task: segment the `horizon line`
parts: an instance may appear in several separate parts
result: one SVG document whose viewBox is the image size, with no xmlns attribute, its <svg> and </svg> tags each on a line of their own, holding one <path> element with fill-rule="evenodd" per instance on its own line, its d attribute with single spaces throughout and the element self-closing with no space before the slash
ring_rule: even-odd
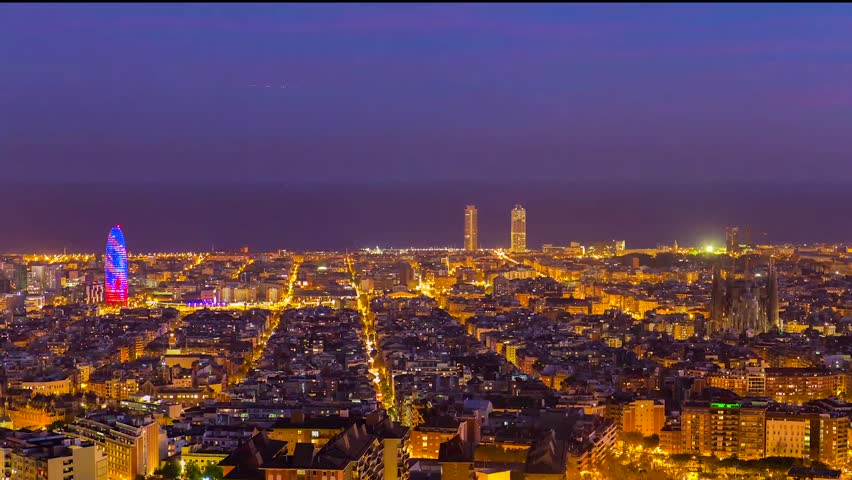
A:
<svg viewBox="0 0 852 480">
<path fill-rule="evenodd" d="M 128 256 L 151 255 L 164 254 L 168 255 L 201 254 L 227 254 L 254 255 L 283 252 L 299 254 L 310 253 L 338 253 L 342 254 L 373 251 L 375 249 L 382 251 L 432 251 L 439 252 L 450 251 L 467 252 L 463 246 L 458 247 L 454 246 L 427 246 L 423 247 L 413 246 L 401 247 L 389 246 L 383 247 L 379 245 L 373 247 L 362 247 L 351 249 L 292 249 L 282 248 L 271 250 L 267 249 L 247 252 L 242 252 L 238 249 L 232 250 L 145 251 L 139 252 L 128 250 Z M 817 241 L 805 243 L 797 243 L 789 242 L 779 243 L 755 244 L 754 248 L 765 247 L 784 247 L 833 246 L 852 244 L 851 240 L 838 242 L 822 241 Z M 0 257 L 7 256 L 73 256 L 104 255 L 104 252 L 86 252 L 78 251 L 63 253 L 25 252 L 0 252 Z M 660 246 L 673 246 L 668 244 L 659 243 L 657 247 L 637 246 L 630 248 L 625 248 L 626 254 L 637 254 L 635 250 L 658 250 Z M 487 253 L 495 251 L 509 252 L 510 247 L 490 247 L 478 249 L 471 253 Z M 679 246 L 679 250 L 694 250 L 703 252 L 706 245 L 685 245 Z M 581 243 L 581 246 L 612 242 L 617 240 L 600 240 L 598 241 Z M 543 253 L 543 248 L 537 249 L 528 249 L 521 254 L 538 253 Z M 565 245 L 546 243 L 541 246 L 548 245 L 555 247 L 570 247 Z M 727 252 L 718 252 L 715 254 L 727 254 Z M 662 251 L 658 253 L 672 253 Z"/>
</svg>

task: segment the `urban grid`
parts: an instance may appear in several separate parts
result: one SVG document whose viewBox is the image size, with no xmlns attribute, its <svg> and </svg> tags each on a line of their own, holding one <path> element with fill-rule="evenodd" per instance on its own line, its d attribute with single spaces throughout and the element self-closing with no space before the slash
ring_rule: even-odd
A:
<svg viewBox="0 0 852 480">
<path fill-rule="evenodd" d="M 507 249 L 479 249 L 477 207 L 463 208 L 463 249 L 367 249 L 343 252 L 306 251 L 134 253 L 119 224 L 109 230 L 105 254 L 5 255 L 0 263 L 2 370 L 2 477 L 13 479 L 133 479 L 204 478 L 287 480 L 555 480 L 581 478 L 694 478 L 709 475 L 726 478 L 841 478 L 849 473 L 852 403 L 849 395 L 852 327 L 852 287 L 849 245 L 766 245 L 753 243 L 749 228 L 727 227 L 725 245 L 660 245 L 654 249 L 630 249 L 623 240 L 527 247 L 526 210 L 518 204 L 510 212 Z"/>
</svg>

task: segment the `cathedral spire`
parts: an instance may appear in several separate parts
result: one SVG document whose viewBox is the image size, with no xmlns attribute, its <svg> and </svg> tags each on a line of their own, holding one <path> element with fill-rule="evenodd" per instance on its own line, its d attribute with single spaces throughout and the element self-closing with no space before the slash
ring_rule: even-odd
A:
<svg viewBox="0 0 852 480">
<path fill-rule="evenodd" d="M 767 317 L 768 325 L 777 327 L 779 331 L 783 331 L 783 326 L 781 323 L 779 314 L 778 283 L 778 276 L 774 258 L 770 257 L 767 282 Z"/>
</svg>

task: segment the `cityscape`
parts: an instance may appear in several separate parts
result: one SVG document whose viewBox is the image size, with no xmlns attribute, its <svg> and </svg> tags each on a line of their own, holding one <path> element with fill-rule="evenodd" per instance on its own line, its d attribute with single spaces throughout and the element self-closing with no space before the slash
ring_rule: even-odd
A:
<svg viewBox="0 0 852 480">
<path fill-rule="evenodd" d="M 0 480 L 852 480 L 852 62 L 852 6 L 846 4 L 513 3 L 134 3 L 0 4 L 0 279 Z"/>
<path fill-rule="evenodd" d="M 584 478 L 845 478 L 849 473 L 852 404 L 849 396 L 852 324 L 852 245 L 774 245 L 753 243 L 748 227 L 725 228 L 726 245 L 661 245 L 652 249 L 632 249 L 622 240 L 528 247 L 526 209 L 518 203 L 507 215 L 506 249 L 479 249 L 477 205 L 459 208 L 459 248 L 251 252 L 247 246 L 236 251 L 136 253 L 119 224 L 109 228 L 104 253 L 4 255 L 0 264 L 0 307 L 3 313 L 2 427 L 4 478 L 93 478 L 355 479 Z"/>
</svg>

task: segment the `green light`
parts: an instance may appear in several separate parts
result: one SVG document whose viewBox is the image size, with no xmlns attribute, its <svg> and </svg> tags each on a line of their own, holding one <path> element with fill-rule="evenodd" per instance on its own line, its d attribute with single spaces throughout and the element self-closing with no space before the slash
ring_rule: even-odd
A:
<svg viewBox="0 0 852 480">
<path fill-rule="evenodd" d="M 711 402 L 710 407 L 716 409 L 725 409 L 740 408 L 742 404 L 735 403 L 731 404 L 721 403 L 712 403 Z"/>
<path fill-rule="evenodd" d="M 705 248 L 705 251 L 708 253 L 713 253 L 714 250 L 712 246 L 711 245 L 707 245 Z"/>
</svg>

